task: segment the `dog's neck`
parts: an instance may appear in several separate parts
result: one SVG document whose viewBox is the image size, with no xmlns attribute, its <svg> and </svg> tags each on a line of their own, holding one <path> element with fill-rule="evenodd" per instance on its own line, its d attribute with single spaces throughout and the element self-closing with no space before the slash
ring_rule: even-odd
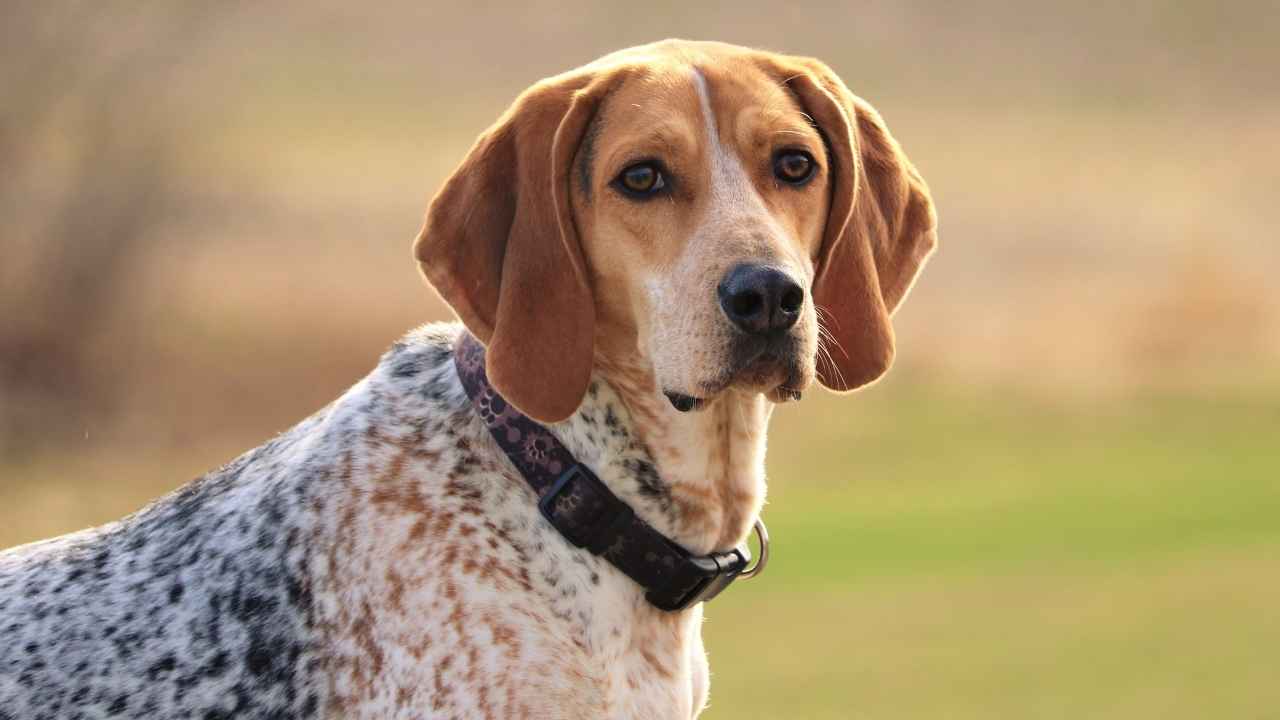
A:
<svg viewBox="0 0 1280 720">
<path fill-rule="evenodd" d="M 728 550 L 744 541 L 764 502 L 766 488 L 764 468 L 765 433 L 773 405 L 761 395 L 727 391 L 696 412 L 677 412 L 657 387 L 652 371 L 637 362 L 598 357 L 596 373 L 608 388 L 594 388 L 581 409 L 568 423 L 579 437 L 591 437 L 590 428 L 602 407 L 607 415 L 614 404 L 621 404 L 614 421 L 632 450 L 601 448 L 608 457 L 598 457 L 596 470 L 604 482 L 649 523 L 694 553 Z M 638 460 L 631 452 L 651 458 L 652 466 Z"/>
</svg>

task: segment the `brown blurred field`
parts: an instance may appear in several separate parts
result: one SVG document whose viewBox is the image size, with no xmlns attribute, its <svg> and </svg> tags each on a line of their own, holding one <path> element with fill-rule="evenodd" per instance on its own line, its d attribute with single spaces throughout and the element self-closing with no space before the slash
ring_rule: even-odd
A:
<svg viewBox="0 0 1280 720">
<path fill-rule="evenodd" d="M 1280 717 L 1280 418 L 1280 91 L 1280 9 L 1272 2 L 1104 5 L 988 2 L 958 6 L 940 2 L 691 6 L 680 4 L 384 4 L 8 3 L 0 16 L 0 547 L 112 519 L 289 426 L 351 385 L 408 327 L 449 316 L 420 281 L 408 250 L 427 200 L 486 124 L 527 84 L 620 47 L 669 36 L 717 39 L 818 56 L 878 107 L 933 189 L 941 220 L 941 248 L 898 317 L 899 361 L 891 379 L 849 400 L 820 396 L 778 414 L 771 446 L 771 518 L 778 554 L 768 580 L 720 598 L 707 612 L 713 678 L 711 718 Z"/>
</svg>

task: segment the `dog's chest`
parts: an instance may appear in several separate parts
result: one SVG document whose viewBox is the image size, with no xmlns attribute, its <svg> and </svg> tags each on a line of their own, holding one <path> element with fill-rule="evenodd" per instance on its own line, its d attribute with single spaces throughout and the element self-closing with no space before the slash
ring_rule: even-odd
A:
<svg viewBox="0 0 1280 720">
<path fill-rule="evenodd" d="M 333 706 L 346 716 L 389 717 L 430 715 L 472 717 L 530 717 L 691 718 L 705 697 L 706 670 L 700 637 L 701 610 L 675 614 L 658 611 L 643 599 L 641 589 L 606 562 L 572 547 L 537 514 L 536 497 L 497 448 L 468 406 L 457 404 L 456 377 L 441 371 L 439 395 L 450 410 L 433 409 L 426 424 L 413 393 L 360 389 L 384 410 L 364 434 L 367 440 L 340 461 L 344 485 L 316 521 L 316 544 L 329 550 L 313 558 L 311 570 L 318 622 L 330 639 Z"/>
<path fill-rule="evenodd" d="M 702 661 L 697 635 L 700 612 L 675 617 L 649 607 L 625 577 L 568 547 L 554 532 L 538 525 L 536 515 L 521 510 L 530 501 L 523 492 L 471 494 L 459 487 L 457 493 L 423 498 L 432 511 L 402 513 L 382 506 L 404 498 L 370 499 L 352 521 L 365 529 L 342 543 L 317 601 L 327 609 L 339 670 L 335 679 L 337 705 L 369 717 L 409 716 L 425 708 L 466 717 L 547 717 L 690 718 L 694 701 L 694 672 Z M 469 477 L 478 484 L 490 479 L 511 480 L 484 471 Z"/>
</svg>

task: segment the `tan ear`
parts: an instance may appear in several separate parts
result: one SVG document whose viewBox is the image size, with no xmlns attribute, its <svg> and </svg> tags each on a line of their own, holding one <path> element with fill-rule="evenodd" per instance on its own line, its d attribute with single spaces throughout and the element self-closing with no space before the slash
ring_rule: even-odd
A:
<svg viewBox="0 0 1280 720">
<path fill-rule="evenodd" d="M 832 182 L 830 209 L 813 289 L 814 300 L 824 331 L 825 352 L 819 352 L 817 369 L 819 380 L 830 389 L 847 392 L 873 381 L 889 370 L 894 354 L 894 336 L 890 316 L 908 292 L 924 262 L 937 244 L 936 216 L 927 186 L 887 129 L 879 115 L 868 103 L 852 94 L 831 70 L 816 60 L 802 60 L 785 75 L 787 83 L 822 132 L 829 146 Z"/>
<path fill-rule="evenodd" d="M 593 363 L 594 303 L 569 200 L 571 162 L 605 89 L 605 79 L 581 71 L 552 78 L 532 87 L 480 138 L 431 203 L 414 249 L 422 273 L 468 328 L 488 348 L 486 368 L 491 383 L 513 405 L 529 416 L 548 423 L 563 420 L 577 409 L 589 383 Z"/>
</svg>

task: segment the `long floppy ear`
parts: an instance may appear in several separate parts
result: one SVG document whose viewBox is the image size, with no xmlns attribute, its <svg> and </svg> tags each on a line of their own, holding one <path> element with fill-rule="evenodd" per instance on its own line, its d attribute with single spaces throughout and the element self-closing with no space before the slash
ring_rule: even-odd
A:
<svg viewBox="0 0 1280 720">
<path fill-rule="evenodd" d="M 596 78 L 593 72 L 577 72 L 551 78 L 533 86 L 480 138 L 431 203 L 413 252 L 425 277 L 487 349 L 486 370 L 491 383 L 512 404 L 526 414 L 545 423 L 563 420 L 577 409 L 589 383 L 593 363 L 594 305 L 586 268 L 569 201 L 570 165 L 604 91 L 607 78 Z"/>
<path fill-rule="evenodd" d="M 832 171 L 831 203 L 812 293 L 825 331 L 826 352 L 819 354 L 817 369 L 819 380 L 829 389 L 848 392 L 883 376 L 892 363 L 895 347 L 890 316 L 908 292 L 925 260 L 937 245 L 936 216 L 928 188 L 876 112 L 867 102 L 854 95 L 827 66 L 815 60 L 802 60 L 784 77 L 824 136 L 830 148 Z"/>
</svg>

